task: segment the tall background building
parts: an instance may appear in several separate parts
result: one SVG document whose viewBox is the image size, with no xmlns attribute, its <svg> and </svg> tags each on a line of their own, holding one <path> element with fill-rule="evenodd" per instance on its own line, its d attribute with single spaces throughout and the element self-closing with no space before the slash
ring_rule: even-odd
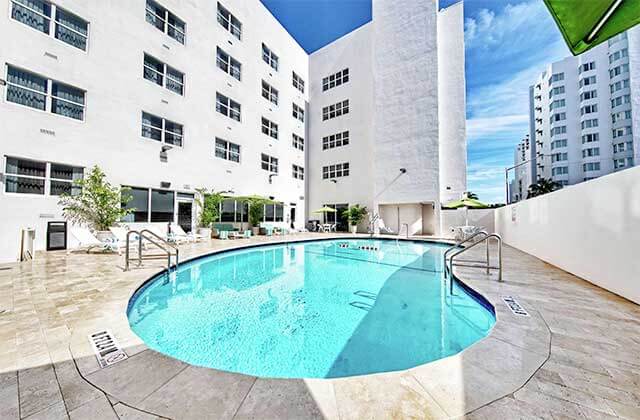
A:
<svg viewBox="0 0 640 420">
<path fill-rule="evenodd" d="M 10 11 L 0 19 L 0 78 L 7 83 L 0 87 L 0 117 L 2 133 L 0 143 L 0 262 L 17 259 L 21 228 L 36 228 L 36 249 L 44 249 L 48 222 L 63 220 L 58 201 L 62 193 L 74 193 L 73 181 L 98 164 L 113 184 L 131 187 L 133 212 L 124 223 L 180 223 L 187 231 L 196 227 L 196 189 L 203 187 L 236 195 L 260 194 L 278 202 L 265 207 L 264 221 L 302 227 L 308 218 L 319 218 L 310 211 L 325 204 L 341 208 L 358 203 L 385 217 L 390 225 L 410 224 L 412 233 L 440 233 L 440 201 L 458 197 L 466 188 L 466 171 L 463 18 L 461 3 L 440 11 L 435 0 L 422 2 L 373 0 L 373 21 L 309 56 L 258 0 L 209 1 L 147 0 L 118 0 L 107 2 L 20 0 L 0 0 L 0 8 Z M 222 221 L 238 225 L 247 221 L 247 208 L 232 198 L 222 203 Z"/>
<path fill-rule="evenodd" d="M 513 201 L 517 196 L 513 188 L 520 184 L 543 178 L 550 179 L 566 186 L 585 181 L 636 165 L 640 157 L 640 28 L 634 28 L 576 57 L 569 57 L 549 65 L 530 89 L 533 99 L 530 103 L 531 124 L 534 129 L 532 146 L 525 150 L 520 143 L 516 148 L 516 165 L 523 160 L 530 160 L 529 171 L 516 171 L 510 196 Z"/>
</svg>

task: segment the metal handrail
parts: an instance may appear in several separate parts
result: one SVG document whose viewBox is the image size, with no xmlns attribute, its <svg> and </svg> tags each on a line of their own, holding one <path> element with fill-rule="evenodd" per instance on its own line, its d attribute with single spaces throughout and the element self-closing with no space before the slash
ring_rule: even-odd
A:
<svg viewBox="0 0 640 420">
<path fill-rule="evenodd" d="M 486 241 L 487 245 L 486 266 L 468 265 L 472 267 L 486 268 L 488 275 L 490 269 L 498 269 L 498 281 L 503 282 L 502 275 L 503 268 L 502 253 L 502 239 L 500 235 L 494 233 L 486 236 L 482 239 L 466 247 L 459 250 L 451 255 L 449 258 L 448 270 L 453 274 L 453 266 L 455 257 L 465 252 Z M 498 266 L 491 266 L 489 258 L 488 243 L 491 238 L 495 238 L 498 243 Z M 453 278 L 452 277 L 450 283 L 451 293 L 453 290 Z"/>
<path fill-rule="evenodd" d="M 139 231 L 131 230 L 127 232 L 126 240 L 125 261 L 125 271 L 129 271 L 130 256 L 130 238 L 132 234 L 138 235 L 138 266 L 142 265 L 142 244 L 143 238 L 167 253 L 167 270 L 170 270 L 171 266 L 171 255 L 172 257 L 171 248 L 175 249 L 176 264 L 176 268 L 179 264 L 179 248 L 174 244 L 173 244 L 154 232 L 147 229 L 143 229 Z M 155 240 L 147 235 L 149 234 L 158 240 Z"/>
<path fill-rule="evenodd" d="M 460 241 L 456 243 L 451 247 L 444 251 L 443 258 L 445 273 L 446 276 L 448 272 L 447 265 L 447 257 L 448 253 L 459 248 L 464 243 L 468 242 L 481 234 L 485 236 L 485 237 L 489 235 L 487 231 L 482 230 L 473 234 L 465 239 Z"/>
</svg>

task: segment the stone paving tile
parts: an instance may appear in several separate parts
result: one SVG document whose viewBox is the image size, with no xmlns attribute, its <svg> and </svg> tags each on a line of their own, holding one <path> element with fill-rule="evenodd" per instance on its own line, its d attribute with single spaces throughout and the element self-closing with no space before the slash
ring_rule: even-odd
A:
<svg viewBox="0 0 640 420">
<path fill-rule="evenodd" d="M 11 420 L 20 418 L 19 417 L 18 382 L 16 372 L 10 372 L 0 373 L 0 419 L 7 420 Z"/>
<path fill-rule="evenodd" d="M 23 418 L 23 419 L 28 420 L 68 420 L 69 417 L 63 402 L 59 402 L 42 410 L 38 412 Z"/>
<path fill-rule="evenodd" d="M 113 407 L 118 416 L 122 420 L 164 420 L 164 418 L 135 409 L 125 405 L 121 403 L 116 403 Z"/>
<path fill-rule="evenodd" d="M 93 385 L 103 390 L 109 389 L 109 394 L 117 397 L 122 401 L 135 406 L 186 368 L 188 365 L 182 362 L 153 351 L 147 350 L 109 367 L 90 374 L 86 379 Z"/>
<path fill-rule="evenodd" d="M 115 411 L 105 396 L 103 395 L 86 403 L 74 409 L 69 411 L 70 420 L 118 420 L 119 418 Z"/>
<path fill-rule="evenodd" d="M 216 413 L 217 418 L 231 418 L 238 409 L 256 380 L 254 377 L 199 367 L 189 366 L 147 397 L 135 407 L 171 418 L 192 419 L 200 419 L 204 413 Z"/>
<path fill-rule="evenodd" d="M 77 371 L 73 360 L 67 360 L 54 365 L 56 374 L 65 403 L 67 408 L 70 412 L 83 405 L 88 402 L 104 396 L 104 394 L 84 380 Z"/>
<path fill-rule="evenodd" d="M 62 395 L 52 365 L 46 365 L 18 371 L 18 380 L 20 400 L 20 412 L 22 417 L 26 417 L 39 412 L 55 405 L 63 403 Z"/>
</svg>

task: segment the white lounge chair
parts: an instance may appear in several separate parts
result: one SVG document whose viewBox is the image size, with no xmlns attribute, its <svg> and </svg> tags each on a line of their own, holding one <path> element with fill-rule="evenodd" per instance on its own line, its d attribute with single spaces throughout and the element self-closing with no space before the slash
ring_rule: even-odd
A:
<svg viewBox="0 0 640 420">
<path fill-rule="evenodd" d="M 204 236 L 193 232 L 187 233 L 184 230 L 179 224 L 172 223 L 171 228 L 172 234 L 177 238 L 182 239 L 188 242 L 198 242 L 204 238 Z"/>
<path fill-rule="evenodd" d="M 121 247 L 126 247 L 126 243 L 127 239 L 128 231 L 125 227 L 119 226 L 114 227 L 110 227 L 109 230 L 114 236 Z M 138 234 L 133 234 L 130 238 L 130 247 L 137 249 L 139 241 Z M 145 243 L 143 242 L 142 248 L 145 249 Z"/>
<path fill-rule="evenodd" d="M 380 233 L 391 234 L 395 234 L 395 232 L 386 226 L 383 219 L 382 218 L 378 218 L 378 226 Z"/>
<path fill-rule="evenodd" d="M 88 228 L 77 226 L 72 226 L 70 229 L 71 234 L 78 242 L 78 246 L 73 249 L 69 249 L 68 254 L 73 250 L 80 250 L 84 249 L 88 253 L 95 248 L 100 248 L 104 251 L 118 252 L 121 256 L 121 244 L 115 237 L 102 241 L 97 238 Z"/>
</svg>

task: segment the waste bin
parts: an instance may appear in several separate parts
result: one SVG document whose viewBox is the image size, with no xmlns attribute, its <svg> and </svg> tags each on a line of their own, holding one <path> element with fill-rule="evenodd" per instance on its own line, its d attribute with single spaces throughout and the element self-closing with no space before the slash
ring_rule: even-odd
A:
<svg viewBox="0 0 640 420">
<path fill-rule="evenodd" d="M 33 260 L 34 256 L 35 229 L 31 228 L 23 228 L 21 234 L 20 257 L 20 261 L 24 261 Z"/>
<path fill-rule="evenodd" d="M 62 250 L 67 248 L 67 222 L 63 221 L 52 221 L 47 224 L 46 251 L 56 250 Z"/>
</svg>

